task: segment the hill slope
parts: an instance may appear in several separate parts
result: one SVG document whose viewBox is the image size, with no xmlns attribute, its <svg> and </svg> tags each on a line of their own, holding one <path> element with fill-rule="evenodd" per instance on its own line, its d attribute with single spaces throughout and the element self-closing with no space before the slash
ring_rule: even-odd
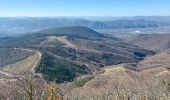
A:
<svg viewBox="0 0 170 100">
<path fill-rule="evenodd" d="M 133 38 L 130 42 L 131 43 L 132 43 L 139 46 L 144 47 L 144 48 L 156 51 L 160 52 L 158 51 L 163 51 L 169 48 L 170 48 L 170 34 L 142 34 L 140 35 L 139 35 Z"/>
<path fill-rule="evenodd" d="M 85 75 L 95 73 L 99 73 L 101 72 L 103 67 L 112 65 L 116 64 L 127 63 L 135 63 L 141 60 L 146 56 L 155 54 L 155 52 L 151 51 L 135 46 L 131 44 L 124 43 L 113 37 L 109 37 L 103 36 L 103 34 L 94 31 L 94 30 L 84 27 L 74 26 L 76 27 L 64 27 L 45 30 L 20 36 L 7 38 L 2 38 L 0 41 L 0 47 L 4 48 L 7 47 L 14 48 L 19 47 L 33 49 L 38 50 L 42 53 L 43 57 L 43 58 L 39 67 L 38 67 L 36 71 L 42 73 L 45 79 L 50 80 L 56 80 L 56 82 L 71 81 L 76 77 L 83 75 Z M 59 73 L 60 71 L 64 73 Z M 58 77 L 61 76 L 63 77 Z"/>
<path fill-rule="evenodd" d="M 29 52 L 24 50 L 16 49 L 12 49 L 0 48 L 0 67 L 10 64 L 12 64 L 16 62 L 24 59 L 34 54 L 34 52 Z"/>
<path fill-rule="evenodd" d="M 135 67 L 139 71 L 132 70 L 128 68 L 127 69 L 127 64 L 122 64 L 110 66 L 104 68 L 104 73 L 97 76 L 93 79 L 88 82 L 83 86 L 78 88 L 73 89 L 70 93 L 65 96 L 65 98 L 72 100 L 76 98 L 83 100 L 87 100 L 93 97 L 94 98 L 98 100 L 108 99 L 108 98 L 112 100 L 120 98 L 128 99 L 133 100 L 145 98 L 146 99 L 152 99 L 150 100 L 157 98 L 158 99 L 170 98 L 168 97 L 170 96 L 165 94 L 169 93 L 170 75 L 169 69 L 170 63 L 170 54 L 168 51 L 149 57 L 147 57 L 143 60 L 138 63 Z"/>
<path fill-rule="evenodd" d="M 97 38 L 104 37 L 102 34 L 98 33 L 95 31 L 89 28 L 80 26 L 71 26 L 69 27 L 62 27 L 58 28 L 48 29 L 40 31 L 40 33 L 47 34 L 51 34 L 55 35 L 53 34 L 60 35 L 65 35 L 74 36 L 83 37 L 90 38 L 94 37 Z"/>
<path fill-rule="evenodd" d="M 93 79 L 88 82 L 82 87 L 73 89 L 69 94 L 65 95 L 65 99 L 73 100 L 75 99 L 88 100 L 92 98 L 99 100 L 107 99 L 114 100 L 122 98 L 126 100 L 127 99 L 133 100 L 145 98 L 149 99 L 160 98 L 169 98 L 169 96 L 164 94 L 168 93 L 169 86 L 166 84 L 169 84 L 170 83 L 170 79 L 169 78 L 170 74 L 168 70 L 164 68 L 160 68 L 162 67 L 146 70 L 139 72 L 134 71 L 121 67 L 116 67 L 112 66 L 112 72 L 111 72 L 107 74 L 97 76 Z"/>
</svg>

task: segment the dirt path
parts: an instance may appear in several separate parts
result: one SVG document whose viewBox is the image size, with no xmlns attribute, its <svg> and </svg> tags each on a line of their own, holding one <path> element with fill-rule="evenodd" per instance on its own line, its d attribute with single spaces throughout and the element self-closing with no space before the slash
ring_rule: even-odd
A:
<svg viewBox="0 0 170 100">
<path fill-rule="evenodd" d="M 64 43 L 65 45 L 66 43 L 66 46 L 71 48 L 75 48 L 75 45 L 74 45 L 70 42 L 67 40 L 67 36 L 62 36 L 58 37 L 52 36 L 49 38 L 53 39 L 51 38 L 55 38 L 59 41 Z"/>
<path fill-rule="evenodd" d="M 10 74 L 1 70 L 0 69 L 0 74 L 10 77 L 14 76 Z"/>
<path fill-rule="evenodd" d="M 30 52 L 36 52 L 38 55 L 39 57 L 36 63 L 33 66 L 30 70 L 32 73 L 35 73 L 35 68 L 39 66 L 40 63 L 42 58 L 42 54 L 39 51 L 35 51 L 30 49 L 19 48 L 20 50 L 30 51 Z M 18 49 L 18 48 L 17 48 Z"/>
<path fill-rule="evenodd" d="M 6 65 L 6 67 L 2 68 L 0 71 L 0 76 L 7 77 L 11 77 L 11 78 L 16 76 L 17 74 L 15 73 L 20 72 L 18 73 L 19 75 L 21 71 L 22 72 L 24 73 L 25 71 L 29 71 L 33 73 L 34 75 L 35 73 L 35 69 L 38 65 L 39 66 L 40 63 L 42 58 L 42 54 L 38 51 L 30 50 L 31 49 L 18 48 L 14 48 L 17 49 L 23 50 L 31 52 L 35 52 L 35 54 L 31 56 L 29 56 L 29 57 L 25 59 L 20 61 L 13 64 L 14 65 L 12 68 L 12 65 Z M 30 64 L 28 64 L 30 63 L 26 60 L 35 60 Z M 26 67 L 23 67 L 24 66 Z"/>
<path fill-rule="evenodd" d="M 169 73 L 169 71 L 163 71 L 159 73 L 154 76 L 159 76 Z"/>
</svg>

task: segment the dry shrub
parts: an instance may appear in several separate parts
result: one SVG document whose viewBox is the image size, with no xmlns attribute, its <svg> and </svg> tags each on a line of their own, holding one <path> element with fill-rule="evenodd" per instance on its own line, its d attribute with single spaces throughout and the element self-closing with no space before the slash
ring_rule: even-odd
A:
<svg viewBox="0 0 170 100">
<path fill-rule="evenodd" d="M 63 100 L 63 96 L 67 93 L 65 88 L 61 89 L 59 85 L 54 82 L 51 82 L 47 84 L 43 79 L 35 76 L 31 74 L 27 74 L 22 77 L 11 80 L 5 80 L 0 82 L 0 100 Z"/>
</svg>

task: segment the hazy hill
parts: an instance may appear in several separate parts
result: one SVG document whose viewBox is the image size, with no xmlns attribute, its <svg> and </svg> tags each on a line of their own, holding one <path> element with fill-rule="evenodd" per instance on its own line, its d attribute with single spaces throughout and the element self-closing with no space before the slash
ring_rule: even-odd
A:
<svg viewBox="0 0 170 100">
<path fill-rule="evenodd" d="M 155 27 L 162 26 L 162 23 L 160 23 L 155 21 L 151 21 L 143 19 L 120 19 L 122 18 L 115 20 L 89 20 L 78 18 L 61 18 L 53 17 L 55 18 L 45 17 L 15 17 L 11 18 L 0 18 L 0 33 L 4 33 L 5 34 L 10 33 L 8 34 L 20 33 L 24 33 L 41 30 L 44 29 L 52 28 L 57 27 L 74 26 L 83 26 L 88 27 L 94 29 L 113 29 L 130 28 L 138 28 Z"/>
<path fill-rule="evenodd" d="M 51 35 L 49 34 L 56 35 L 62 35 L 60 36 L 65 35 L 74 36 L 88 38 L 101 38 L 105 36 L 101 34 L 96 32 L 96 31 L 93 30 L 89 28 L 80 26 L 71 26 L 69 27 L 64 27 L 56 28 L 48 29 L 40 31 L 38 32 L 41 34 L 47 34 Z"/>
<path fill-rule="evenodd" d="M 66 35 L 71 37 L 72 36 L 86 38 L 101 38 L 103 37 L 104 39 L 104 35 L 101 34 L 96 32 L 91 29 L 85 27 L 75 26 L 73 27 L 64 27 L 48 29 L 32 33 L 28 33 L 23 35 L 18 35 L 14 37 L 7 37 L 1 38 L 0 43 L 0 47 L 17 47 L 21 46 L 36 45 L 41 44 L 39 43 L 43 41 L 49 36 L 62 36 Z M 5 44 L 7 45 L 4 45 Z"/>
<path fill-rule="evenodd" d="M 170 25 L 170 16 L 137 16 L 130 18 L 133 19 L 143 19 L 147 20 L 154 21 L 162 23 L 169 25 Z"/>
<path fill-rule="evenodd" d="M 99 21 L 94 23 L 91 28 L 96 29 L 119 29 L 126 28 L 124 29 L 129 28 L 140 28 L 155 27 L 159 27 L 157 26 L 162 25 L 157 23 L 158 22 L 143 20 L 138 19 L 136 20 L 121 20 L 107 21 L 99 22 Z"/>
</svg>

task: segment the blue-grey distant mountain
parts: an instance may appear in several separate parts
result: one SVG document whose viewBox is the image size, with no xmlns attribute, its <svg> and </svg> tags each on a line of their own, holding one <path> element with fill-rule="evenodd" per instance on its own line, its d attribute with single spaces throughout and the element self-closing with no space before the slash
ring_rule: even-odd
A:
<svg viewBox="0 0 170 100">
<path fill-rule="evenodd" d="M 153 21 L 160 22 L 158 23 L 166 24 L 170 25 L 170 16 L 137 16 L 130 18 L 133 19 L 143 19 Z"/>
<path fill-rule="evenodd" d="M 153 27 L 157 27 L 163 25 L 159 22 L 146 20 L 144 19 L 134 19 L 136 20 L 130 19 L 112 20 L 105 20 L 99 21 L 93 20 L 89 20 L 74 18 L 61 18 L 53 17 L 55 18 L 45 17 L 36 17 L 38 18 L 32 17 L 16 17 L 12 18 L 0 18 L 0 33 L 8 33 L 12 34 L 17 33 L 24 33 L 41 30 L 44 29 L 52 28 L 57 27 L 74 26 L 83 26 L 88 27 L 94 29 L 113 29 L 130 28 L 140 28 Z"/>
</svg>

